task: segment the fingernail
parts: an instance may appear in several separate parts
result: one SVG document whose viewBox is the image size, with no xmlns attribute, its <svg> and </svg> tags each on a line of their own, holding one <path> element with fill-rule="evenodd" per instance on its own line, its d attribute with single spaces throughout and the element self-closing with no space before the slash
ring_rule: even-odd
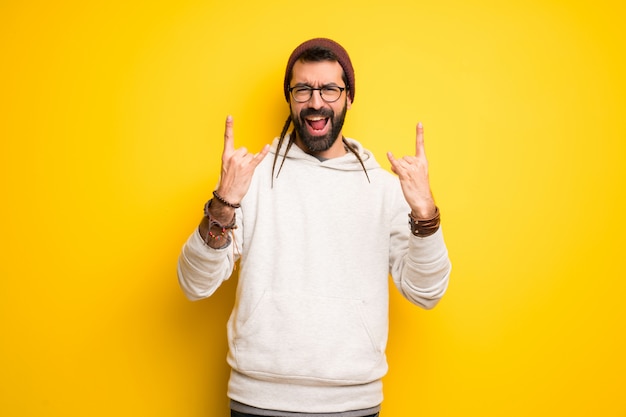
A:
<svg viewBox="0 0 626 417">
<path fill-rule="evenodd" d="M 423 127 L 422 122 L 418 122 L 418 128 L 422 128 Z"/>
<path fill-rule="evenodd" d="M 232 121 L 232 115 L 228 115 L 226 120 L 229 122 Z"/>
</svg>

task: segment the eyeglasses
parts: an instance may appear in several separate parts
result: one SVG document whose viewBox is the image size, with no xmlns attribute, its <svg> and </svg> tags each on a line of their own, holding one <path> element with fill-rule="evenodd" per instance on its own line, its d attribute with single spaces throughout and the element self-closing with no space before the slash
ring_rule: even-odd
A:
<svg viewBox="0 0 626 417">
<path fill-rule="evenodd" d="M 289 91 L 295 102 L 302 103 L 308 102 L 312 97 L 313 91 L 318 90 L 322 99 L 327 103 L 331 103 L 335 102 L 339 99 L 346 88 L 332 85 L 324 86 L 317 88 L 303 85 L 303 86 L 298 85 L 294 87 L 290 87 Z"/>
</svg>

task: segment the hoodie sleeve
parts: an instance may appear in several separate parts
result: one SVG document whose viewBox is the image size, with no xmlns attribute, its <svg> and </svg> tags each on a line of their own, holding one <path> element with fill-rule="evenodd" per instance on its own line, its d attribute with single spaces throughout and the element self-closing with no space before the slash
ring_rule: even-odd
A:
<svg viewBox="0 0 626 417">
<path fill-rule="evenodd" d="M 179 283 L 186 297 L 193 301 L 209 297 L 217 290 L 221 284 L 231 276 L 237 258 L 234 254 L 240 252 L 234 246 L 239 240 L 237 235 L 234 242 L 222 249 L 214 249 L 207 246 L 196 229 L 183 246 L 178 262 L 177 272 Z"/>
<path fill-rule="evenodd" d="M 441 227 L 432 235 L 423 238 L 414 236 L 410 231 L 408 224 L 408 211 L 404 208 L 399 211 L 394 220 L 391 233 L 390 254 L 390 265 L 392 278 L 395 285 L 405 298 L 414 304 L 426 309 L 434 308 L 446 291 L 451 270 L 451 266 Z"/>
</svg>

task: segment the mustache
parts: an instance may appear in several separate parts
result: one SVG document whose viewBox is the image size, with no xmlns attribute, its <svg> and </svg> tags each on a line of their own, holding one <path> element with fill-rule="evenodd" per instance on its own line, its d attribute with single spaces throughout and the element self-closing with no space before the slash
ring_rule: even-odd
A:
<svg viewBox="0 0 626 417">
<path fill-rule="evenodd" d="M 307 117 L 313 116 L 315 117 L 334 118 L 334 112 L 330 109 L 323 108 L 321 109 L 316 109 L 306 108 L 302 110 L 301 109 L 300 115 L 299 115 L 302 120 Z"/>
</svg>

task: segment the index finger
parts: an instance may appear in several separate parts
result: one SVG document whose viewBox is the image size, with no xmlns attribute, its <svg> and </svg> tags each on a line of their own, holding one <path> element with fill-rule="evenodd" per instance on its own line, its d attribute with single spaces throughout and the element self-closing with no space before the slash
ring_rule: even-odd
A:
<svg viewBox="0 0 626 417">
<path fill-rule="evenodd" d="M 234 151 L 234 147 L 233 126 L 233 117 L 230 115 L 228 115 L 225 122 L 224 145 L 224 151 Z"/>
<path fill-rule="evenodd" d="M 424 131 L 423 126 L 421 122 L 418 122 L 417 126 L 416 127 L 416 147 L 415 156 L 418 157 L 424 157 L 425 155 L 424 138 Z"/>
</svg>

